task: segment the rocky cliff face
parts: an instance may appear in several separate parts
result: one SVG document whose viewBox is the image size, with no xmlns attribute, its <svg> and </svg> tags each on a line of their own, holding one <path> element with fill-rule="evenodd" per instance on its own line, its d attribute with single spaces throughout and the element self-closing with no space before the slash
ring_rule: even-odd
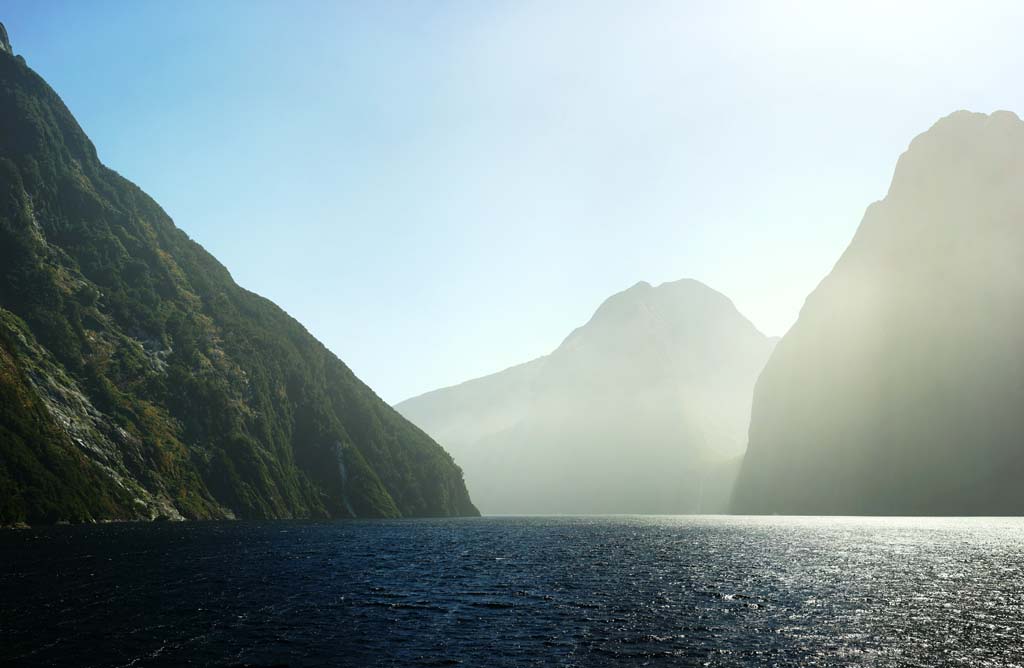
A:
<svg viewBox="0 0 1024 668">
<path fill-rule="evenodd" d="M 807 301 L 796 324 L 780 343 L 756 386 L 748 449 L 736 493 L 734 510 L 741 513 L 846 514 L 1024 514 L 1024 388 L 1024 316 L 1024 124 L 1013 113 L 976 114 L 958 111 L 916 138 L 898 162 L 888 196 L 870 206 L 849 248 Z"/>
<path fill-rule="evenodd" d="M 756 330 L 724 296 L 697 282 L 686 280 L 654 287 L 643 282 L 606 300 L 586 325 L 576 330 L 552 354 L 508 370 L 402 402 L 396 408 L 453 452 L 465 468 L 473 496 L 486 513 L 637 512 L 641 513 L 721 512 L 726 509 L 736 462 L 745 442 L 753 384 L 774 344 Z"/>
<path fill-rule="evenodd" d="M 0 52 L 4 52 L 13 54 L 13 50 L 9 41 L 8 35 L 5 26 L 0 22 Z"/>
<path fill-rule="evenodd" d="M 119 519 L 252 517 L 257 518 L 476 514 L 456 464 L 437 444 L 384 403 L 338 359 L 276 305 L 235 285 L 225 268 L 177 228 L 154 201 L 98 160 L 95 149 L 58 97 L 42 79 L 8 51 L 0 53 L 0 523 Z"/>
</svg>

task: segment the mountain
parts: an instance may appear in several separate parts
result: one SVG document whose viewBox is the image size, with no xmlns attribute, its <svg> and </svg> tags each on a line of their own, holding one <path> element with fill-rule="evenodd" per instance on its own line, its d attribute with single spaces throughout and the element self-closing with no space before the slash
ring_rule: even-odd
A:
<svg viewBox="0 0 1024 668">
<path fill-rule="evenodd" d="M 725 511 L 739 456 L 745 443 L 753 385 L 774 344 L 744 318 L 727 298 L 695 280 L 684 280 L 655 287 L 643 282 L 605 300 L 587 324 L 573 331 L 553 353 L 504 371 L 404 401 L 395 407 L 451 451 L 465 468 L 474 499 L 486 513 L 670 513 Z"/>
<path fill-rule="evenodd" d="M 941 120 L 914 140 L 899 160 L 887 196 L 869 207 L 847 251 L 807 300 L 793 329 L 782 339 L 756 386 L 748 449 L 736 490 L 734 510 L 741 513 L 946 515 L 1024 515 L 1024 305 L 1024 124 L 1012 113 L 977 114 L 960 111 Z"/>
<path fill-rule="evenodd" d="M 100 163 L 94 147 L 54 91 L 5 43 L 0 52 L 0 523 L 122 519 L 476 515 L 458 467 L 443 449 L 379 398 L 297 322 L 272 303 L 237 286 L 225 268 L 175 226 L 165 212 L 140 189 Z"/>
</svg>

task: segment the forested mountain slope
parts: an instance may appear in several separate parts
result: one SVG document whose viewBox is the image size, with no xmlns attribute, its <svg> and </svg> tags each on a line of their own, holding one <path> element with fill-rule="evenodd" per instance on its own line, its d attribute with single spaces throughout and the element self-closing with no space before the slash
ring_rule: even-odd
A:
<svg viewBox="0 0 1024 668">
<path fill-rule="evenodd" d="M 442 448 L 382 401 L 339 360 L 279 307 L 235 284 L 227 270 L 179 229 L 151 198 L 98 160 L 96 150 L 54 91 L 18 57 L 0 50 L 0 523 L 149 518 L 424 516 L 475 514 L 458 467 Z"/>
</svg>

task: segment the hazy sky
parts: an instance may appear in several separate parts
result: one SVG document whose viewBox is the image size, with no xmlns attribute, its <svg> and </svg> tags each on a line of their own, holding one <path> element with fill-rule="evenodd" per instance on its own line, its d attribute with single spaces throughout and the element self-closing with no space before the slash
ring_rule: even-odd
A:
<svg viewBox="0 0 1024 668">
<path fill-rule="evenodd" d="M 0 10 L 16 51 L 55 87 L 95 143 L 102 160 L 152 194 L 183 229 L 221 260 L 241 285 L 271 298 L 307 326 L 389 402 L 487 373 L 549 352 L 608 296 L 642 279 L 654 283 L 692 276 L 725 293 L 767 334 L 782 334 L 795 319 L 803 301 L 845 248 L 868 203 L 884 196 L 896 160 L 912 137 L 955 109 L 1024 111 L 1024 3 L 802 2 L 358 2 L 51 2 L 6 0 Z"/>
</svg>

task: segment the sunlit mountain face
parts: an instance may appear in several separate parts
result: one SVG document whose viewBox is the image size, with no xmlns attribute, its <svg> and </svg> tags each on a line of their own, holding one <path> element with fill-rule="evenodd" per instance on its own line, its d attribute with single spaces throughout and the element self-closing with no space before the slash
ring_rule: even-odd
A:
<svg viewBox="0 0 1024 668">
<path fill-rule="evenodd" d="M 365 666 L 569 667 L 702 666 L 734 668 L 1022 666 L 1024 635 L 1024 123 L 1012 112 L 949 111 L 1024 107 L 1024 2 L 898 2 L 457 2 L 52 2 L 5 1 L 0 22 L 0 667 Z"/>
<path fill-rule="evenodd" d="M 734 510 L 741 513 L 1002 515 L 1023 513 L 1024 433 L 1024 338 L 1024 123 L 1009 111 L 986 114 L 956 112 L 916 138 L 900 158 L 887 197 L 869 207 L 851 245 L 807 301 L 795 326 L 781 341 L 757 384 L 750 430 L 750 442 L 737 489 Z"/>
<path fill-rule="evenodd" d="M 723 295 L 694 280 L 683 280 L 654 287 L 643 282 L 604 301 L 589 322 L 573 331 L 552 354 L 499 373 L 399 403 L 398 410 L 449 449 L 463 468 L 474 499 L 485 513 L 672 513 L 725 511 L 738 459 L 744 450 L 753 384 L 773 346 Z"/>
</svg>

